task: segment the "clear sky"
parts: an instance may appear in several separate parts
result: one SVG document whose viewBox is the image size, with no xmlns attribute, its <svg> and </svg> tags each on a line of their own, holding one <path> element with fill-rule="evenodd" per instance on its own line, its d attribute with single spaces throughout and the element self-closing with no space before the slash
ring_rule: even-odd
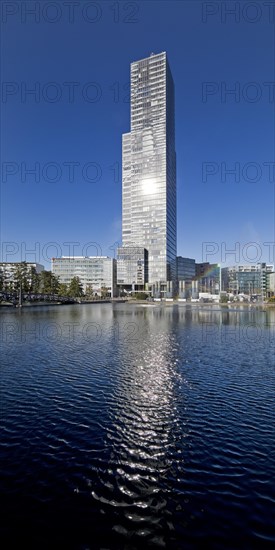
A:
<svg viewBox="0 0 275 550">
<path fill-rule="evenodd" d="M 162 51 L 167 52 L 175 84 L 176 100 L 177 202 L 178 254 L 202 261 L 222 262 L 226 264 L 273 260 L 273 248 L 264 244 L 274 242 L 274 15 L 271 8 L 261 2 L 150 1 L 118 2 L 105 0 L 97 2 L 2 2 L 1 23 L 1 236 L 4 261 L 39 261 L 48 268 L 46 257 L 69 254 L 68 243 L 75 242 L 75 255 L 95 255 L 96 249 L 90 243 L 97 243 L 99 253 L 114 256 L 115 243 L 121 242 L 121 135 L 130 129 L 129 80 L 131 62 Z M 225 257 L 225 248 L 236 249 L 236 253 Z M 34 250 L 36 242 L 36 254 L 25 254 L 25 249 Z M 36 5 L 36 15 L 27 13 L 25 8 L 33 10 Z M 36 168 L 36 175 L 24 172 Z M 234 6 L 237 10 L 234 15 L 228 13 Z M 36 95 L 26 92 L 36 87 Z M 225 173 L 235 167 L 235 175 Z M 225 94 L 229 90 L 235 89 L 235 94 Z"/>
</svg>

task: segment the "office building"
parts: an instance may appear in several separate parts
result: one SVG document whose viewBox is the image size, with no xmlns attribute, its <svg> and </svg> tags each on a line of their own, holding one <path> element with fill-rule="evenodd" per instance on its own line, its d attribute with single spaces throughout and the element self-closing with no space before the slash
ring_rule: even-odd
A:
<svg viewBox="0 0 275 550">
<path fill-rule="evenodd" d="M 177 256 L 176 262 L 177 266 L 177 279 L 180 280 L 191 280 L 195 277 L 196 273 L 196 268 L 195 259 L 186 258 L 181 256 Z"/>
<path fill-rule="evenodd" d="M 194 292 L 216 295 L 218 295 L 220 291 L 220 279 L 221 273 L 219 264 L 211 264 L 208 262 L 201 263 L 196 263 L 195 268 L 196 272 L 194 280 L 197 283 L 194 285 Z"/>
<path fill-rule="evenodd" d="M 176 260 L 177 274 L 178 288 L 178 292 L 179 298 L 190 298 L 192 293 L 192 281 L 195 277 L 196 272 L 195 265 L 195 259 L 186 258 L 181 256 L 177 256 Z"/>
<path fill-rule="evenodd" d="M 146 249 L 139 247 L 120 247 L 117 251 L 117 284 L 122 290 L 133 291 L 139 291 L 144 289 L 144 287 L 148 281 L 148 252 Z"/>
<path fill-rule="evenodd" d="M 266 299 L 268 292 L 269 278 L 269 274 L 274 271 L 274 266 L 264 263 L 256 263 L 258 264 L 238 265 L 222 268 L 222 290 L 235 295 L 242 294 L 250 296 L 257 296 Z"/>
<path fill-rule="evenodd" d="M 166 54 L 163 52 L 135 62 L 131 64 L 131 131 L 123 135 L 122 146 L 122 242 L 123 248 L 140 247 L 148 250 L 148 279 L 149 285 L 157 282 L 164 296 L 167 290 L 167 281 L 176 281 L 176 168 L 174 106 L 174 85 Z"/>
<path fill-rule="evenodd" d="M 267 275 L 267 298 L 270 298 L 275 296 L 275 272 L 268 272 Z"/>
<path fill-rule="evenodd" d="M 110 297 L 116 297 L 116 260 L 106 256 L 76 257 L 64 257 L 58 258 L 52 258 L 52 271 L 59 279 L 60 283 L 70 284 L 71 280 L 75 277 L 78 277 L 83 287 L 84 292 L 86 292 L 87 287 L 92 288 L 93 294 L 100 297 L 103 293 Z"/>
</svg>

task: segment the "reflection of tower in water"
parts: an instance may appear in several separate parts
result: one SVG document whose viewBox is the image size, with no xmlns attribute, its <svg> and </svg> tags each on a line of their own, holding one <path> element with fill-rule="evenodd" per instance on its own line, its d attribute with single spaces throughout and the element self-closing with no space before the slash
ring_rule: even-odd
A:
<svg viewBox="0 0 275 550">
<path fill-rule="evenodd" d="M 110 407 L 110 423 L 107 428 L 107 442 L 111 449 L 110 453 L 109 468 L 101 477 L 100 493 L 95 491 L 93 496 L 100 500 L 110 515 L 109 521 L 113 526 L 113 530 L 129 538 L 135 543 L 142 539 L 148 543 L 163 544 L 165 539 L 170 538 L 173 529 L 171 515 L 167 508 L 167 501 L 169 497 L 168 477 L 173 464 L 181 460 L 180 448 L 178 444 L 182 430 L 177 409 L 175 390 L 179 383 L 177 364 L 178 347 L 174 337 L 166 332 L 158 332 L 154 327 L 155 316 L 142 311 L 143 325 L 147 330 L 147 335 L 139 335 L 139 341 L 127 342 L 127 346 L 119 346 L 121 370 L 118 374 L 116 387 Z"/>
</svg>

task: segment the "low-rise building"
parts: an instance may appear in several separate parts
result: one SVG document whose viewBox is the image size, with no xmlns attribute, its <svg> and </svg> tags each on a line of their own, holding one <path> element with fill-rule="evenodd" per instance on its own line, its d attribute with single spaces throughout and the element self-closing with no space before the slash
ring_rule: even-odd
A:
<svg viewBox="0 0 275 550">
<path fill-rule="evenodd" d="M 116 260 L 106 256 L 94 256 L 84 257 L 85 256 L 70 257 L 64 256 L 60 258 L 52 258 L 52 271 L 59 279 L 60 283 L 70 284 L 71 280 L 75 277 L 78 277 L 83 287 L 84 292 L 86 292 L 87 287 L 92 288 L 94 295 L 100 296 L 104 294 L 110 297 L 115 297 L 117 294 L 116 277 L 117 279 L 116 268 Z"/>
<path fill-rule="evenodd" d="M 176 291 L 175 290 L 175 285 L 176 285 L 175 281 L 157 281 L 148 285 L 148 289 L 151 296 L 155 299 L 159 300 L 163 300 L 167 299 L 169 300 L 173 299 L 174 296 Z"/>
<path fill-rule="evenodd" d="M 275 296 L 275 272 L 268 272 L 267 275 L 267 297 L 270 298 L 274 296 Z"/>
<path fill-rule="evenodd" d="M 265 299 L 268 295 L 269 276 L 274 270 L 274 266 L 266 263 L 256 263 L 258 264 L 240 265 L 236 265 L 222 268 L 222 290 L 231 293 L 235 295 L 242 294 L 250 296 L 257 296 Z"/>
<path fill-rule="evenodd" d="M 207 262 L 203 263 L 196 263 L 196 271 L 195 280 L 197 283 L 197 292 L 202 293 L 209 293 L 213 295 L 218 295 L 220 292 L 220 264 L 211 264 Z"/>
</svg>

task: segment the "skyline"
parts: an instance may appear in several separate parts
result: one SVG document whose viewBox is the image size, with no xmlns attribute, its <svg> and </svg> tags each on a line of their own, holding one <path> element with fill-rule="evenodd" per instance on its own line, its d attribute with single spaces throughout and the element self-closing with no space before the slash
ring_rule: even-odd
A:
<svg viewBox="0 0 275 550">
<path fill-rule="evenodd" d="M 113 3 L 103 2 L 101 19 L 91 23 L 78 15 L 71 24 L 64 17 L 54 25 L 41 17 L 39 24 L 30 19 L 23 23 L 19 14 L 2 19 L 2 57 L 1 136 L 1 206 L 2 214 L 1 241 L 33 249 L 35 241 L 40 243 L 40 252 L 50 242 L 58 242 L 62 255 L 68 254 L 68 242 L 80 243 L 75 248 L 75 255 L 80 255 L 88 242 L 99 243 L 102 253 L 113 257 L 117 244 L 121 242 L 121 134 L 129 131 L 129 63 L 149 56 L 151 52 L 167 51 L 175 84 L 176 96 L 176 135 L 178 207 L 177 211 L 178 255 L 226 265 L 236 264 L 236 254 L 224 258 L 225 246 L 229 250 L 240 244 L 239 263 L 274 262 L 274 252 L 265 243 L 274 242 L 274 107 L 272 27 L 266 12 L 254 25 L 247 16 L 238 23 L 231 15 L 223 24 L 218 14 L 203 13 L 203 2 L 192 3 L 160 2 L 156 11 L 153 2 L 134 2 L 133 14 L 124 9 L 127 3 L 121 3 L 121 13 L 110 10 Z M 37 182 L 31 173 L 24 178 L 24 169 L 36 166 Z M 35 81 L 40 85 L 36 87 L 36 97 L 26 94 L 26 88 L 33 88 Z M 19 252 L 9 256 L 6 261 L 21 260 Z M 245 262 L 245 256 L 258 251 L 258 257 Z M 48 247 L 48 257 L 56 256 L 56 249 Z M 225 175 L 225 168 L 237 170 L 235 175 Z M 54 94 L 61 92 L 60 101 L 53 101 Z M 247 248 L 250 242 L 256 243 L 258 248 Z M 46 258 L 40 257 L 40 262 L 47 268 Z M 236 92 L 226 96 L 226 88 Z M 90 248 L 87 255 L 93 255 L 95 249 Z M 107 32 L 110 42 L 103 42 Z M 28 255 L 27 262 L 35 258 Z M 80 34 L 81 40 L 73 41 Z"/>
</svg>

